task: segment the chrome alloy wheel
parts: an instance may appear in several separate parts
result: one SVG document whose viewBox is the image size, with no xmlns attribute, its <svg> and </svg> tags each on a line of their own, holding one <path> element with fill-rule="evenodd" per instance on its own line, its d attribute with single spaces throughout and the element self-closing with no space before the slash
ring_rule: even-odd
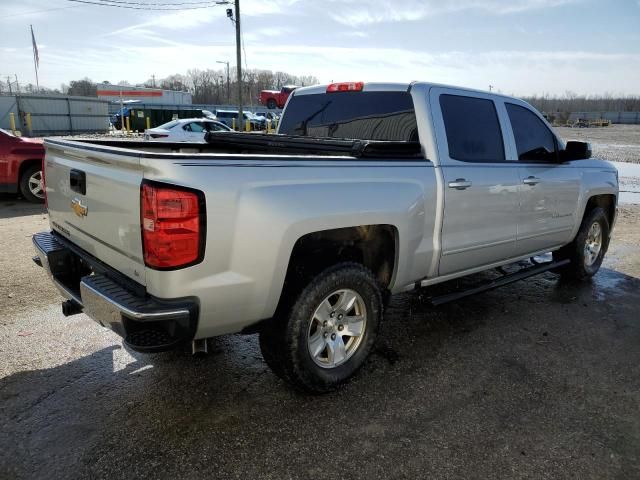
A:
<svg viewBox="0 0 640 480">
<path fill-rule="evenodd" d="M 42 174 L 40 170 L 33 173 L 28 179 L 28 187 L 30 192 L 36 197 L 40 199 L 44 199 L 44 188 Z"/>
<path fill-rule="evenodd" d="M 590 267 L 596 262 L 602 247 L 602 230 L 599 222 L 594 222 L 590 227 L 585 244 L 584 251 L 584 260 L 585 266 Z"/>
<path fill-rule="evenodd" d="M 334 368 L 344 363 L 355 354 L 361 343 L 365 332 L 367 320 L 367 313 L 365 303 L 361 296 L 352 289 L 342 289 L 332 293 L 323 300 L 314 312 L 309 326 L 307 343 L 310 356 L 317 365 L 323 368 Z"/>
</svg>

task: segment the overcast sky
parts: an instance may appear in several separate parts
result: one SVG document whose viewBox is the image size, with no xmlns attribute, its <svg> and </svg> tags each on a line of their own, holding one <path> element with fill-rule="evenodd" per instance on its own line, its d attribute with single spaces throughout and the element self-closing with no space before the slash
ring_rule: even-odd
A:
<svg viewBox="0 0 640 480">
<path fill-rule="evenodd" d="M 563 94 L 569 90 L 579 93 L 640 94 L 640 0 L 241 0 L 247 67 L 280 70 L 299 75 L 314 75 L 324 82 L 347 80 L 409 81 L 422 80 L 486 89 L 490 83 L 503 92 L 524 95 L 548 93 Z M 40 84 L 52 87 L 86 76 L 94 80 L 143 82 L 154 74 L 158 78 L 196 68 L 220 68 L 215 60 L 235 60 L 235 33 L 223 6 L 179 12 L 141 11 L 75 4 L 65 0 L 0 0 L 0 75 L 17 74 L 21 83 L 35 83 L 29 25 L 33 25 L 40 52 Z M 166 3 L 171 0 L 129 0 L 141 3 Z M 196 0 L 174 0 L 178 3 Z"/>
</svg>

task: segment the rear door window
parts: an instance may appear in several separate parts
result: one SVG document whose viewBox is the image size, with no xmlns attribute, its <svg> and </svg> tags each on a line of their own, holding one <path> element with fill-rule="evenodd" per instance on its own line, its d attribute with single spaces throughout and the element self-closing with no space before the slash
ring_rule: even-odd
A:
<svg viewBox="0 0 640 480">
<path fill-rule="evenodd" d="M 519 161 L 555 161 L 557 158 L 557 148 L 555 136 L 539 117 L 528 109 L 524 107 L 510 103 L 505 103 L 511 124 L 517 149 L 518 157 Z"/>
<path fill-rule="evenodd" d="M 445 127 L 450 158 L 470 162 L 497 162 L 505 160 L 504 144 L 500 125 L 493 100 L 457 95 L 444 94 L 439 97 Z"/>
<path fill-rule="evenodd" d="M 184 130 L 192 132 L 200 133 L 205 131 L 204 127 L 201 122 L 193 122 L 186 124 L 183 128 Z"/>
<path fill-rule="evenodd" d="M 394 141 L 418 141 L 418 136 L 415 112 L 411 95 L 407 92 L 337 92 L 325 94 L 295 95 L 291 97 L 280 124 L 279 133 L 291 135 L 352 139 Z"/>
<path fill-rule="evenodd" d="M 227 129 L 221 124 L 214 122 L 205 122 L 205 127 L 207 131 L 227 131 Z"/>
</svg>

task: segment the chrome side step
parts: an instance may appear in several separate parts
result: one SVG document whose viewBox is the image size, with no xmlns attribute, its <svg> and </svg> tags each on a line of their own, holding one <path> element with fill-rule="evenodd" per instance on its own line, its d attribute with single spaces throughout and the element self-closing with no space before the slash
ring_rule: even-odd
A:
<svg viewBox="0 0 640 480">
<path fill-rule="evenodd" d="M 470 288 L 429 298 L 429 301 L 432 305 L 437 306 L 469 296 L 496 288 L 536 275 L 543 273 L 550 270 L 558 268 L 568 264 L 570 260 L 566 259 L 564 260 L 547 262 L 543 263 L 537 263 L 532 260 L 533 266 L 524 268 L 516 272 L 507 274 L 475 287 Z"/>
</svg>

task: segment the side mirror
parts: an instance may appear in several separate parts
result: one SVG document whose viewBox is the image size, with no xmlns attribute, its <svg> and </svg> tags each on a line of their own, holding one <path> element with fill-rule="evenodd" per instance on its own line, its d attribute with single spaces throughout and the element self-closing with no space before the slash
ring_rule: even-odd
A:
<svg viewBox="0 0 640 480">
<path fill-rule="evenodd" d="M 578 141 L 568 141 L 565 146 L 565 150 L 561 151 L 561 160 L 566 161 L 587 159 L 591 158 L 592 152 L 590 143 Z"/>
</svg>

